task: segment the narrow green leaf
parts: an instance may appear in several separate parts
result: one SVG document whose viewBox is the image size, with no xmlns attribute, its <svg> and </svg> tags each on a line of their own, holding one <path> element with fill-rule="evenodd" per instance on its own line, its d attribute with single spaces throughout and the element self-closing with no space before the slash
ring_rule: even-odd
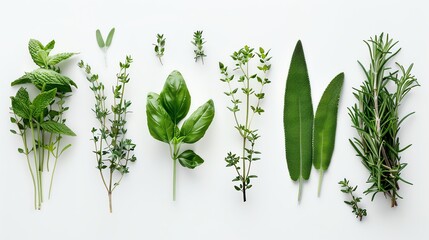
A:
<svg viewBox="0 0 429 240">
<path fill-rule="evenodd" d="M 60 53 L 49 57 L 48 58 L 47 65 L 55 65 L 61 62 L 62 61 L 67 59 L 71 57 L 77 53 Z"/>
<path fill-rule="evenodd" d="M 63 135 L 74 136 L 76 136 L 76 134 L 68 127 L 64 124 L 53 121 L 47 121 L 40 124 L 40 126 L 46 131 L 51 133 L 55 133 Z"/>
<path fill-rule="evenodd" d="M 171 119 L 169 115 L 160 103 L 159 95 L 155 93 L 149 93 L 147 97 L 146 111 L 147 119 L 147 123 L 150 133 L 152 137 L 158 140 L 166 143 L 170 143 L 174 136 L 175 126 Z"/>
<path fill-rule="evenodd" d="M 105 44 L 103 38 L 99 29 L 97 29 L 96 32 L 96 39 L 99 46 L 101 48 L 105 47 Z"/>
<path fill-rule="evenodd" d="M 175 70 L 167 78 L 165 84 L 162 91 L 159 96 L 162 104 L 164 108 L 170 116 L 172 121 L 176 124 L 180 122 L 187 114 L 189 110 L 191 103 L 191 97 L 187 87 L 184 79 L 180 72 Z"/>
<path fill-rule="evenodd" d="M 184 167 L 186 167 L 190 169 L 193 169 L 198 166 L 202 164 L 204 161 L 202 158 L 193 151 L 191 150 L 187 150 L 183 152 L 178 156 L 179 163 Z"/>
<path fill-rule="evenodd" d="M 311 96 L 311 91 L 308 73 L 303 48 L 300 40 L 298 41 L 295 48 L 291 61 L 288 75 L 286 85 L 284 103 L 284 126 L 285 138 L 286 158 L 290 176 L 292 180 L 300 182 L 299 201 L 301 192 L 302 180 L 308 180 L 310 175 L 312 163 L 312 150 L 313 116 L 313 110 Z"/>
<path fill-rule="evenodd" d="M 110 47 L 110 46 L 112 42 L 115 31 L 115 28 L 112 28 L 108 35 L 108 36 L 106 40 L 106 47 Z"/>
<path fill-rule="evenodd" d="M 11 97 L 11 99 L 12 111 L 18 116 L 25 119 L 30 119 L 31 117 L 31 112 L 30 108 L 31 102 L 29 98 L 29 95 L 26 89 L 21 87 L 16 94 L 15 97 Z"/>
<path fill-rule="evenodd" d="M 55 44 L 55 40 L 51 40 L 44 48 L 44 50 L 48 52 L 48 53 L 54 48 Z"/>
<path fill-rule="evenodd" d="M 56 90 L 55 88 L 50 90 L 49 91 L 40 93 L 39 95 L 34 98 L 33 103 L 31 108 L 32 110 L 32 116 L 35 118 L 40 118 L 40 116 L 44 111 L 50 104 L 55 98 L 56 94 Z"/>
<path fill-rule="evenodd" d="M 324 172 L 328 169 L 332 156 L 334 150 L 338 108 L 339 100 L 344 79 L 344 73 L 340 73 L 332 80 L 325 90 L 318 105 L 315 116 L 314 123 L 313 146 L 313 165 L 320 173 L 318 195 L 320 195 L 321 184 Z"/>
<path fill-rule="evenodd" d="M 181 129 L 180 137 L 184 137 L 182 142 L 189 143 L 194 143 L 201 139 L 204 135 L 211 123 L 213 119 L 215 114 L 215 110 L 213 101 L 209 100 L 204 104 L 197 109 L 184 123 Z"/>
<path fill-rule="evenodd" d="M 29 78 L 27 74 L 26 74 L 21 77 L 12 82 L 11 85 L 12 86 L 23 84 L 31 83 L 31 79 Z"/>
</svg>

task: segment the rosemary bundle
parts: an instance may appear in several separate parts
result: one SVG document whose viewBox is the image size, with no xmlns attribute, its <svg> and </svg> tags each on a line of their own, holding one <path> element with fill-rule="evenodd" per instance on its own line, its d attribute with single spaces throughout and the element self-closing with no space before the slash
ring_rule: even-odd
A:
<svg viewBox="0 0 429 240">
<path fill-rule="evenodd" d="M 363 193 L 368 194 L 372 194 L 372 201 L 377 193 L 381 193 L 390 198 L 392 207 L 397 206 L 397 199 L 402 197 L 398 194 L 399 186 L 399 182 L 410 184 L 401 177 L 402 170 L 408 165 L 401 161 L 400 153 L 412 145 L 401 148 L 398 133 L 403 121 L 414 113 L 409 113 L 403 117 L 399 117 L 399 108 L 403 99 L 414 87 L 419 86 L 417 80 L 411 73 L 413 64 L 406 68 L 398 63 L 394 66 L 390 66 L 391 59 L 399 53 L 400 49 L 393 51 L 396 44 L 388 35 L 381 34 L 365 42 L 369 50 L 371 61 L 368 70 L 359 62 L 365 74 L 366 78 L 360 88 L 355 90 L 354 94 L 358 103 L 349 108 L 349 113 L 353 126 L 357 131 L 359 137 L 349 140 L 351 144 L 361 159 L 363 164 L 369 172 L 369 176 L 367 182 L 372 185 Z"/>
</svg>

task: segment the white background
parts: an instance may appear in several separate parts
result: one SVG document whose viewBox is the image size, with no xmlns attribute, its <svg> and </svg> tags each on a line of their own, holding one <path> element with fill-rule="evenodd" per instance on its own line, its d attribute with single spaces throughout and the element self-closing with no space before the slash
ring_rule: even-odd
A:
<svg viewBox="0 0 429 240">
<path fill-rule="evenodd" d="M 1 42 L 0 120 L 1 148 L 0 239 L 298 239 L 427 239 L 429 223 L 428 162 L 425 151 L 428 147 L 428 93 L 429 35 L 427 25 L 427 5 L 425 1 L 373 0 L 347 1 L 274 1 L 228 0 L 206 1 L 3 1 L 0 11 Z M 356 61 L 368 62 L 368 52 L 362 40 L 383 32 L 390 33 L 403 49 L 395 60 L 405 65 L 415 62 L 414 72 L 422 86 L 409 94 L 402 107 L 403 113 L 417 111 L 402 128 L 401 139 L 402 144 L 414 143 L 401 157 L 410 165 L 403 171 L 403 177 L 415 184 L 411 186 L 402 184 L 400 192 L 404 197 L 397 208 L 391 209 L 389 201 L 379 194 L 372 203 L 369 196 L 364 197 L 362 205 L 370 215 L 360 223 L 343 202 L 347 196 L 339 191 L 338 181 L 346 177 L 359 186 L 359 194 L 369 186 L 365 182 L 368 175 L 348 142 L 354 134 L 346 109 L 353 104 L 352 87 L 358 87 L 364 76 Z M 54 38 L 57 42 L 54 52 L 74 51 L 81 53 L 62 66 L 63 73 L 77 82 L 79 88 L 69 100 L 68 123 L 79 137 L 66 139 L 74 145 L 59 161 L 52 199 L 44 204 L 42 211 L 34 211 L 32 185 L 25 159 L 15 149 L 21 145 L 20 138 L 9 133 L 9 97 L 18 90 L 8 84 L 26 72 L 36 68 L 27 51 L 27 42 L 31 37 L 46 43 Z M 290 180 L 285 160 L 282 116 L 285 81 L 293 49 L 298 38 L 303 41 L 310 76 L 314 110 L 327 83 L 338 73 L 344 71 L 346 76 L 339 111 L 336 149 L 329 169 L 325 175 L 321 198 L 316 197 L 318 175 L 314 168 L 309 181 L 305 183 L 302 202 L 297 204 L 297 184 Z M 246 44 L 272 50 L 272 70 L 264 106 L 267 112 L 255 122 L 262 136 L 257 146 L 263 153 L 262 160 L 251 169 L 259 177 L 248 192 L 248 202 L 242 203 L 241 194 L 233 189 L 234 170 L 225 166 L 224 157 L 228 151 L 239 151 L 240 141 L 233 127 L 233 119 L 226 107 L 229 101 L 223 93 L 227 87 L 219 80 L 218 61 L 232 63 L 228 55 Z M 130 172 L 114 193 L 114 214 L 108 213 L 107 196 L 95 167 L 90 130 L 96 123 L 92 112 L 93 96 L 83 75 L 75 64 L 81 59 L 89 62 L 107 85 L 113 84 L 118 67 L 117 62 L 124 59 L 125 54 L 131 54 L 135 60 L 130 70 L 131 82 L 126 94 L 133 103 L 128 128 L 130 137 L 137 143 L 136 154 L 138 161 L 130 166 Z M 167 74 L 175 69 L 181 71 L 186 80 L 192 96 L 191 112 L 211 97 L 216 103 L 216 117 L 205 138 L 192 147 L 206 160 L 203 165 L 194 170 L 178 168 L 177 202 L 171 200 L 172 163 L 166 145 L 153 139 L 148 133 L 145 112 L 146 93 L 150 91 L 160 92 Z M 111 27 L 116 27 L 116 33 L 108 57 L 108 69 L 104 68 L 103 56 L 96 43 L 95 30 L 99 27 L 106 36 Z M 204 66 L 193 61 L 192 33 L 196 30 L 204 30 L 206 57 Z M 164 66 L 160 65 L 153 52 L 156 33 L 164 33 L 167 39 Z"/>
</svg>

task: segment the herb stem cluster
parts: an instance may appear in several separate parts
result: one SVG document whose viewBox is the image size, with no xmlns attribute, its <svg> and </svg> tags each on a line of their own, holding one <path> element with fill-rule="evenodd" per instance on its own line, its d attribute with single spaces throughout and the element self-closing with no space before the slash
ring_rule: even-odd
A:
<svg viewBox="0 0 429 240">
<path fill-rule="evenodd" d="M 112 193 L 121 182 L 125 174 L 129 173 L 129 162 L 135 162 L 136 158 L 133 152 L 136 146 L 131 139 L 126 138 L 127 131 L 126 126 L 127 121 L 126 117 L 132 102 L 124 98 L 126 85 L 131 80 L 127 72 L 132 62 L 132 58 L 128 55 L 124 62 L 119 64 L 120 70 L 116 77 L 116 84 L 112 87 L 113 99 L 113 105 L 107 109 L 106 102 L 107 98 L 105 94 L 105 86 L 99 79 L 98 75 L 91 72 L 91 67 L 82 61 L 77 65 L 86 72 L 87 78 L 91 85 L 90 88 L 93 91 L 95 99 L 94 111 L 100 127 L 91 129 L 93 136 L 92 140 L 94 144 L 95 151 L 94 151 L 98 169 L 103 185 L 107 192 L 109 201 L 109 209 L 112 213 Z M 120 173 L 117 178 L 115 173 Z"/>
<path fill-rule="evenodd" d="M 250 175 L 251 166 L 253 161 L 261 160 L 256 155 L 262 154 L 254 149 L 256 140 L 260 137 L 257 133 L 258 129 L 252 129 L 251 125 L 255 114 L 261 115 L 265 110 L 259 105 L 266 95 L 263 91 L 264 85 L 271 83 L 266 76 L 271 67 L 269 63 L 271 57 L 269 57 L 269 51 L 265 51 L 263 48 L 259 48 L 259 52 L 255 53 L 253 48 L 246 46 L 234 53 L 231 57 L 235 62 L 235 66 L 234 71 L 239 73 L 234 74 L 230 74 L 227 67 L 222 63 L 219 63 L 220 72 L 223 76 L 220 81 L 227 83 L 229 91 L 224 94 L 231 98 L 232 106 L 227 108 L 233 113 L 235 123 L 235 127 L 238 131 L 242 139 L 242 148 L 241 155 L 234 154 L 230 152 L 226 156 L 227 167 L 233 167 L 238 175 L 231 181 L 240 183 L 233 187 L 238 191 L 242 192 L 244 203 L 246 200 L 246 190 L 252 187 L 250 182 L 251 178 L 257 178 L 257 175 Z M 237 83 L 242 84 L 241 91 L 245 97 L 243 123 L 240 123 L 237 113 L 240 111 L 240 106 L 244 103 L 239 99 L 238 92 L 238 88 L 233 88 L 231 83 L 237 75 Z M 256 54 L 259 58 L 260 65 L 257 67 L 260 73 L 250 75 L 249 70 L 250 60 L 254 58 Z M 253 90 L 254 80 L 257 84 L 259 89 Z"/>
</svg>

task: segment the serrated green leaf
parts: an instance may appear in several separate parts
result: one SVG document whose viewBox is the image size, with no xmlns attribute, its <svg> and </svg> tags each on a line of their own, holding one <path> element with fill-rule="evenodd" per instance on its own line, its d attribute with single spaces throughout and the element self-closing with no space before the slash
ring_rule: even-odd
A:
<svg viewBox="0 0 429 240">
<path fill-rule="evenodd" d="M 108 35 L 108 36 L 106 40 L 106 47 L 110 47 L 110 46 L 112 42 L 115 31 L 115 28 L 112 28 Z"/>
<path fill-rule="evenodd" d="M 76 134 L 68 127 L 64 124 L 53 121 L 47 121 L 40 124 L 41 128 L 48 132 L 53 133 L 62 134 L 60 135 L 76 136 Z"/>
<path fill-rule="evenodd" d="M 179 163 L 184 167 L 186 167 L 190 169 L 193 169 L 198 166 L 202 164 L 204 161 L 202 158 L 193 151 L 191 150 L 187 150 L 183 152 L 178 156 Z"/>
<path fill-rule="evenodd" d="M 313 122 L 313 110 L 311 96 L 311 91 L 308 73 L 303 48 L 300 40 L 298 41 L 292 56 L 288 75 L 286 85 L 284 103 L 284 125 L 286 156 L 289 173 L 292 180 L 301 182 L 298 197 L 300 201 L 302 181 L 308 179 L 310 175 L 312 164 L 312 144 Z"/>
<path fill-rule="evenodd" d="M 166 143 L 170 143 L 174 136 L 175 126 L 171 119 L 169 115 L 166 111 L 161 104 L 159 99 L 159 95 L 155 93 L 149 93 L 147 97 L 146 111 L 147 119 L 147 123 L 150 133 L 152 137 L 158 140 Z"/>
<path fill-rule="evenodd" d="M 44 62 L 43 59 L 40 58 L 39 53 L 41 51 L 45 51 L 44 48 L 43 44 L 39 41 L 35 39 L 30 39 L 28 45 L 29 52 L 33 60 L 38 66 L 42 67 L 44 66 Z"/>
<path fill-rule="evenodd" d="M 77 53 L 58 53 L 60 54 L 56 54 L 52 56 L 49 56 L 48 58 L 47 65 L 55 65 L 59 63 L 64 60 L 68 59 L 69 58 L 76 54 Z"/>
<path fill-rule="evenodd" d="M 213 119 L 215 114 L 214 101 L 210 100 L 204 104 L 197 109 L 183 124 L 181 129 L 180 136 L 183 137 L 183 142 L 188 143 L 194 143 L 201 139 L 204 135 L 211 123 Z"/>
<path fill-rule="evenodd" d="M 27 74 L 28 77 L 31 81 L 38 89 L 43 89 L 43 87 L 45 91 L 50 90 L 54 88 L 56 88 L 58 92 L 67 93 L 65 92 L 70 92 L 72 91 L 71 86 L 73 86 L 77 87 L 76 85 L 71 79 L 52 70 L 40 68 L 36 70 Z"/>
<path fill-rule="evenodd" d="M 44 111 L 50 104 L 55 98 L 56 94 L 56 90 L 55 88 L 50 90 L 49 91 L 40 93 L 39 95 L 34 98 L 33 103 L 31 107 L 32 111 L 32 116 L 35 118 L 40 118 L 41 115 Z"/>
<path fill-rule="evenodd" d="M 21 77 L 12 82 L 11 85 L 12 86 L 23 84 L 31 83 L 31 79 L 26 75 L 28 74 L 26 74 Z"/>
<path fill-rule="evenodd" d="M 340 73 L 332 80 L 325 90 L 318 105 L 316 112 L 314 121 L 313 148 L 313 165 L 320 173 L 318 193 L 320 195 L 321 184 L 324 171 L 327 170 L 331 161 L 335 143 L 335 139 L 337 120 L 338 105 L 341 91 L 344 80 L 344 73 Z"/>
<path fill-rule="evenodd" d="M 16 94 L 15 97 L 11 97 L 11 99 L 12 111 L 18 116 L 25 119 L 30 119 L 31 117 L 31 112 L 30 108 L 31 102 L 29 98 L 29 95 L 26 89 L 21 87 Z"/>
<path fill-rule="evenodd" d="M 170 116 L 172 121 L 176 124 L 180 122 L 187 114 L 189 110 L 191 103 L 191 97 L 183 77 L 180 72 L 175 70 L 167 78 L 165 84 L 162 91 L 159 96 L 161 101 L 162 105 L 167 112 Z"/>
<path fill-rule="evenodd" d="M 55 40 L 51 40 L 44 48 L 44 51 L 45 49 L 48 53 L 54 48 L 55 44 Z"/>
<path fill-rule="evenodd" d="M 97 29 L 96 32 L 96 39 L 99 46 L 101 48 L 105 47 L 105 44 L 103 38 L 99 29 Z"/>
</svg>

